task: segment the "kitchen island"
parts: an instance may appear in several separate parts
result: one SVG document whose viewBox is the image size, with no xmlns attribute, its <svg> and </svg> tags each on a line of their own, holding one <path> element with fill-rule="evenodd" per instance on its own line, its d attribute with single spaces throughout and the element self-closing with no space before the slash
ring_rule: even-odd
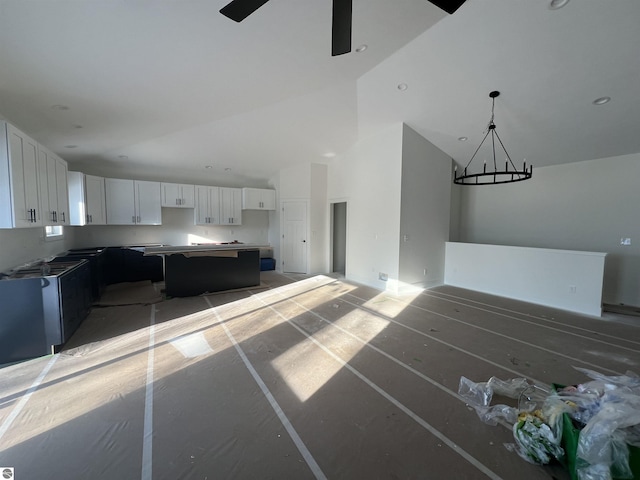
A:
<svg viewBox="0 0 640 480">
<path fill-rule="evenodd" d="M 263 245 L 241 244 L 212 244 L 209 245 L 173 246 L 151 247 L 145 248 L 144 255 L 160 255 L 164 257 L 165 279 L 165 291 L 167 296 L 176 297 L 194 296 L 209 292 L 214 292 L 260 285 L 260 248 L 267 248 Z"/>
</svg>

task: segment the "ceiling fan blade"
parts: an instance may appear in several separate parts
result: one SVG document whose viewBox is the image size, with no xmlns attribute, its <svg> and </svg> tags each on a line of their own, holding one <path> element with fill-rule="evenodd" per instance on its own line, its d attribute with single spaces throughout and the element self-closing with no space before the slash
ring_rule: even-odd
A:
<svg viewBox="0 0 640 480">
<path fill-rule="evenodd" d="M 237 22 L 240 22 L 250 15 L 267 2 L 269 0 L 233 0 L 219 11 L 220 13 Z"/>
<path fill-rule="evenodd" d="M 465 3 L 466 0 L 428 0 L 433 4 L 448 13 L 453 14 L 461 5 Z"/>
<path fill-rule="evenodd" d="M 332 27 L 332 57 L 351 52 L 352 17 L 352 0 L 333 0 Z"/>
</svg>

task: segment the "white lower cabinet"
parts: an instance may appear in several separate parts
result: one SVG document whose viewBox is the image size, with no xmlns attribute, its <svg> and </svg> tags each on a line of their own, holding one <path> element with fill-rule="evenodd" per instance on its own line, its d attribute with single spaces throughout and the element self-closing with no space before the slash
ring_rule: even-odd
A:
<svg viewBox="0 0 640 480">
<path fill-rule="evenodd" d="M 220 225 L 240 225 L 242 222 L 242 196 L 240 188 L 236 188 L 220 187 Z"/>
<path fill-rule="evenodd" d="M 195 224 L 199 225 L 220 224 L 220 187 L 199 186 L 195 186 Z"/>
<path fill-rule="evenodd" d="M 105 191 L 107 218 L 107 224 L 120 225 L 161 225 L 161 191 L 159 182 L 129 180 L 105 178 Z"/>
<path fill-rule="evenodd" d="M 106 224 L 105 185 L 104 177 L 86 175 L 80 172 L 68 172 L 68 180 L 70 211 L 70 225 L 102 225 Z"/>
</svg>

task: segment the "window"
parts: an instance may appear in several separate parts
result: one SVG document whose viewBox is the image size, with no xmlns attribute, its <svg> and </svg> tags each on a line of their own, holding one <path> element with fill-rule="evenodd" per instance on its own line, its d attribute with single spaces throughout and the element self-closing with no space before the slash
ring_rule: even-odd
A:
<svg viewBox="0 0 640 480">
<path fill-rule="evenodd" d="M 45 239 L 50 240 L 58 240 L 63 238 L 63 226 L 46 226 L 45 229 Z"/>
</svg>

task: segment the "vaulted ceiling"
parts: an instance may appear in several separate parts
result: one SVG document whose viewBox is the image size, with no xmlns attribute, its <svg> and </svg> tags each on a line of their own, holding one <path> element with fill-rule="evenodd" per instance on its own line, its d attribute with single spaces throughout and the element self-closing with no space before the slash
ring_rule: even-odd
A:
<svg viewBox="0 0 640 480">
<path fill-rule="evenodd" d="M 451 16 L 424 0 L 353 0 L 353 46 L 367 45 L 367 50 L 331 57 L 331 0 L 272 0 L 241 23 L 232 22 L 218 12 L 226 0 L 0 0 L 0 114 L 69 161 L 73 168 L 94 172 L 123 170 L 133 174 L 189 179 L 226 178 L 229 184 L 262 183 L 280 169 L 298 162 L 325 162 L 347 150 L 359 140 L 395 123 L 405 122 L 464 166 L 481 140 L 491 112 L 490 91 L 500 90 L 494 120 L 512 158 L 541 166 L 640 152 L 640 97 L 640 3 L 636 0 L 574 0 L 558 10 L 549 9 L 549 0 L 469 0 Z M 602 96 L 612 97 L 609 103 L 597 106 L 592 101 Z"/>
</svg>

